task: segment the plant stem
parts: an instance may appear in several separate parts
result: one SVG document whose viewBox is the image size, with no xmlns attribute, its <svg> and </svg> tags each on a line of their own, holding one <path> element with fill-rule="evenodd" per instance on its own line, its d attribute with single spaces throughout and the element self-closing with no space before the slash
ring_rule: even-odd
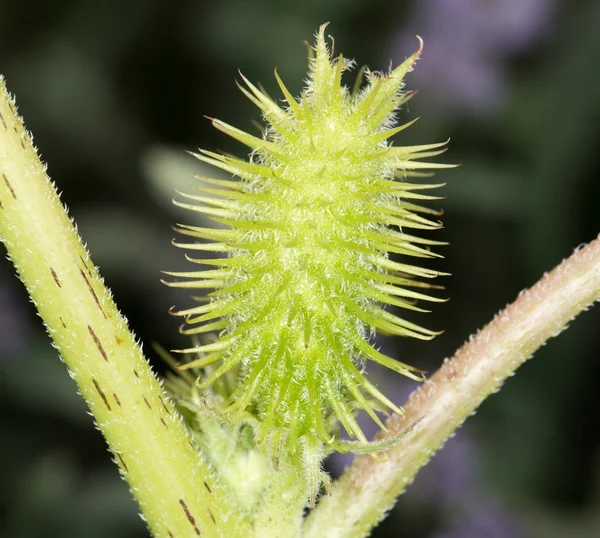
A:
<svg viewBox="0 0 600 538">
<path fill-rule="evenodd" d="M 297 538 L 301 536 L 303 516 L 306 500 L 308 495 L 305 478 L 300 474 L 302 470 L 296 468 L 292 465 L 286 465 L 273 471 L 270 481 L 262 496 L 262 502 L 257 511 L 253 516 L 254 533 L 257 538 Z"/>
<path fill-rule="evenodd" d="M 392 417 L 387 424 L 391 435 L 402 431 L 418 420 L 412 431 L 386 453 L 387 461 L 381 462 L 367 456 L 359 456 L 334 485 L 332 497 L 323 499 L 305 523 L 304 536 L 312 538 L 361 538 L 368 535 L 372 529 L 394 505 L 396 498 L 413 480 L 418 471 L 444 443 L 468 416 L 472 415 L 483 400 L 498 389 L 507 378 L 541 346 L 550 338 L 560 333 L 574 317 L 600 299 L 600 237 L 577 251 L 526 292 L 520 294 L 516 301 L 498 314 L 490 323 L 468 342 L 410 397 L 405 407 L 406 415 Z"/>
<path fill-rule="evenodd" d="M 239 520 L 225 494 L 191 442 L 180 419 L 145 359 L 141 350 L 103 283 L 51 183 L 0 76 L 0 233 L 7 250 L 81 393 L 87 402 L 120 468 L 132 491 L 153 534 L 158 537 L 224 536 L 249 536 L 247 524 Z"/>
</svg>

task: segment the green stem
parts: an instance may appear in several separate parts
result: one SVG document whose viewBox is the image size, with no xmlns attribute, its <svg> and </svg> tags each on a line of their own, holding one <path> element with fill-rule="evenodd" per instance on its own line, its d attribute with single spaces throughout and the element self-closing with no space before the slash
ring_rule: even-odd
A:
<svg viewBox="0 0 600 538">
<path fill-rule="evenodd" d="M 306 500 L 308 495 L 305 477 L 301 476 L 302 470 L 287 464 L 280 469 L 272 472 L 270 480 L 262 496 L 262 501 L 253 517 L 254 530 L 256 538 L 296 538 L 301 536 L 304 509 L 306 505 Z"/>
<path fill-rule="evenodd" d="M 382 462 L 366 456 L 359 456 L 334 485 L 332 497 L 323 499 L 307 520 L 304 527 L 304 536 L 312 538 L 361 538 L 368 535 L 372 529 L 394 505 L 396 498 L 413 480 L 418 471 L 457 429 L 477 408 L 484 399 L 499 389 L 503 382 L 545 342 L 562 331 L 575 316 L 600 299 L 600 237 L 577 251 L 500 313 L 482 330 L 468 342 L 410 397 L 405 408 L 405 415 L 391 418 L 387 424 L 391 435 L 403 431 L 418 420 L 412 431 L 386 453 L 387 460 Z"/>
<path fill-rule="evenodd" d="M 179 417 L 145 359 L 141 350 L 103 283 L 51 183 L 0 76 L 0 233 L 7 250 L 81 393 L 87 402 L 120 468 L 132 491 L 153 534 L 158 537 L 226 536 L 232 537 L 249 535 L 247 524 L 239 519 L 224 492 L 192 444 Z"/>
</svg>

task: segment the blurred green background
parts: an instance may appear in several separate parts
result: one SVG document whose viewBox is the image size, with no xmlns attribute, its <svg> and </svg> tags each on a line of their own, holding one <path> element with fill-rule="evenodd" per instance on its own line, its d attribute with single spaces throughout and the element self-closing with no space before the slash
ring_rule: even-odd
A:
<svg viewBox="0 0 600 538">
<path fill-rule="evenodd" d="M 593 0 L 424 0 L 182 1 L 171 0 L 16 2 L 0 1 L 0 67 L 52 176 L 116 299 L 150 355 L 153 340 L 168 346 L 180 345 L 176 322 L 165 311 L 186 298 L 158 284 L 160 269 L 184 269 L 183 254 L 170 246 L 170 224 L 193 219 L 169 204 L 174 187 L 184 188 L 201 166 L 183 151 L 200 147 L 243 153 L 243 149 L 212 129 L 204 113 L 250 130 L 259 113 L 234 87 L 239 70 L 278 96 L 271 71 L 275 66 L 297 95 L 306 71 L 306 50 L 301 40 L 310 39 L 320 23 L 330 20 L 336 50 L 375 70 L 398 64 L 417 47 L 416 33 L 425 39 L 424 57 L 407 79 L 407 87 L 420 92 L 400 118 L 422 118 L 395 143 L 420 144 L 452 138 L 446 162 L 461 162 L 463 167 L 437 175 L 444 187 L 445 228 L 434 237 L 451 242 L 431 268 L 453 273 L 444 280 L 450 300 L 420 322 L 446 331 L 431 344 L 383 338 L 380 346 L 411 364 L 432 370 L 526 286 L 600 232 L 600 2 Z M 591 538 L 600 536 L 600 329 L 600 307 L 575 321 L 569 330 L 540 350 L 498 394 L 490 399 L 424 471 L 373 536 L 414 538 Z M 106 448 L 7 260 L 0 263 L 0 536 L 7 538 L 144 537 L 148 534 Z M 372 371 L 379 383 L 401 404 L 414 387 L 413 382 Z M 349 462 L 339 456 L 328 464 L 335 475 Z"/>
</svg>

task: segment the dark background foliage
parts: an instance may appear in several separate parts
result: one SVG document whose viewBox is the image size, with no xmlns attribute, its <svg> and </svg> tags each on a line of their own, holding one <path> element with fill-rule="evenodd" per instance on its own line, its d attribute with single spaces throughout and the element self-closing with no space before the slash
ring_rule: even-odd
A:
<svg viewBox="0 0 600 538">
<path fill-rule="evenodd" d="M 304 39 L 310 39 L 319 24 L 330 19 L 337 50 L 377 70 L 400 62 L 415 49 L 417 33 L 425 39 L 424 58 L 407 78 L 408 88 L 421 90 L 400 118 L 423 117 L 396 142 L 413 144 L 452 139 L 446 162 L 462 162 L 462 168 L 442 173 L 446 228 L 434 237 L 449 241 L 444 259 L 430 265 L 453 274 L 445 279 L 449 300 L 421 322 L 446 331 L 431 344 L 383 338 L 382 347 L 408 362 L 432 370 L 526 286 L 600 231 L 599 143 L 600 139 L 600 4 L 594 0 L 346 0 L 286 2 L 279 0 L 200 2 L 171 0 L 16 2 L 0 0 L 0 67 L 43 156 L 114 296 L 149 353 L 151 341 L 179 345 L 175 321 L 165 313 L 169 305 L 186 300 L 159 285 L 159 270 L 183 268 L 182 254 L 170 246 L 170 224 L 192 218 L 170 206 L 173 187 L 186 184 L 202 168 L 183 151 L 198 147 L 244 153 L 211 127 L 204 113 L 249 129 L 258 112 L 234 87 L 238 69 L 279 96 L 271 72 L 275 66 L 297 94 L 306 68 Z M 416 480 L 374 536 L 445 538 L 596 537 L 600 535 L 600 432 L 598 382 L 600 371 L 600 308 L 581 316 L 566 333 L 549 343 L 477 413 Z M 96 429 L 8 261 L 0 265 L 0 535 L 9 538 L 142 537 L 148 535 Z M 415 386 L 413 382 L 372 371 L 379 383 L 401 403 Z M 348 461 L 335 457 L 328 466 L 337 474 Z"/>
</svg>

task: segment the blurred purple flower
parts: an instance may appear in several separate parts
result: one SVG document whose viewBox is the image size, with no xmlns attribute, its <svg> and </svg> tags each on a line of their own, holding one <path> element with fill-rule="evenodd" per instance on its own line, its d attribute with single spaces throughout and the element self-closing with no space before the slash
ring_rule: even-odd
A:
<svg viewBox="0 0 600 538">
<path fill-rule="evenodd" d="M 460 42 L 464 45 L 485 52 L 519 52 L 534 43 L 544 31 L 550 20 L 552 0 L 419 0 L 413 23 Z"/>
<path fill-rule="evenodd" d="M 478 483 L 478 469 L 477 448 L 465 428 L 458 430 L 455 436 L 448 440 L 445 445 L 419 473 L 414 483 L 407 491 L 407 497 L 433 502 L 447 506 L 459 502 L 475 490 Z"/>
<path fill-rule="evenodd" d="M 25 310 L 18 300 L 17 301 L 9 285 L 0 281 L 0 355 L 17 351 L 25 346 L 30 336 L 30 326 L 26 316 Z"/>
<path fill-rule="evenodd" d="M 426 46 L 425 52 L 411 78 L 411 86 L 424 90 L 425 96 L 445 108 L 461 112 L 482 113 L 495 111 L 504 100 L 507 89 L 504 61 L 507 55 L 523 51 L 535 43 L 548 27 L 551 19 L 553 0 L 417 0 L 413 14 L 409 22 L 396 37 L 392 45 L 394 64 L 398 63 L 416 47 L 415 35 L 420 35 L 424 38 Z"/>
<path fill-rule="evenodd" d="M 522 538 L 525 536 L 523 527 L 516 518 L 504 509 L 496 502 L 484 502 L 475 506 L 458 521 L 456 523 L 453 528 L 434 533 L 430 538 Z"/>
</svg>

